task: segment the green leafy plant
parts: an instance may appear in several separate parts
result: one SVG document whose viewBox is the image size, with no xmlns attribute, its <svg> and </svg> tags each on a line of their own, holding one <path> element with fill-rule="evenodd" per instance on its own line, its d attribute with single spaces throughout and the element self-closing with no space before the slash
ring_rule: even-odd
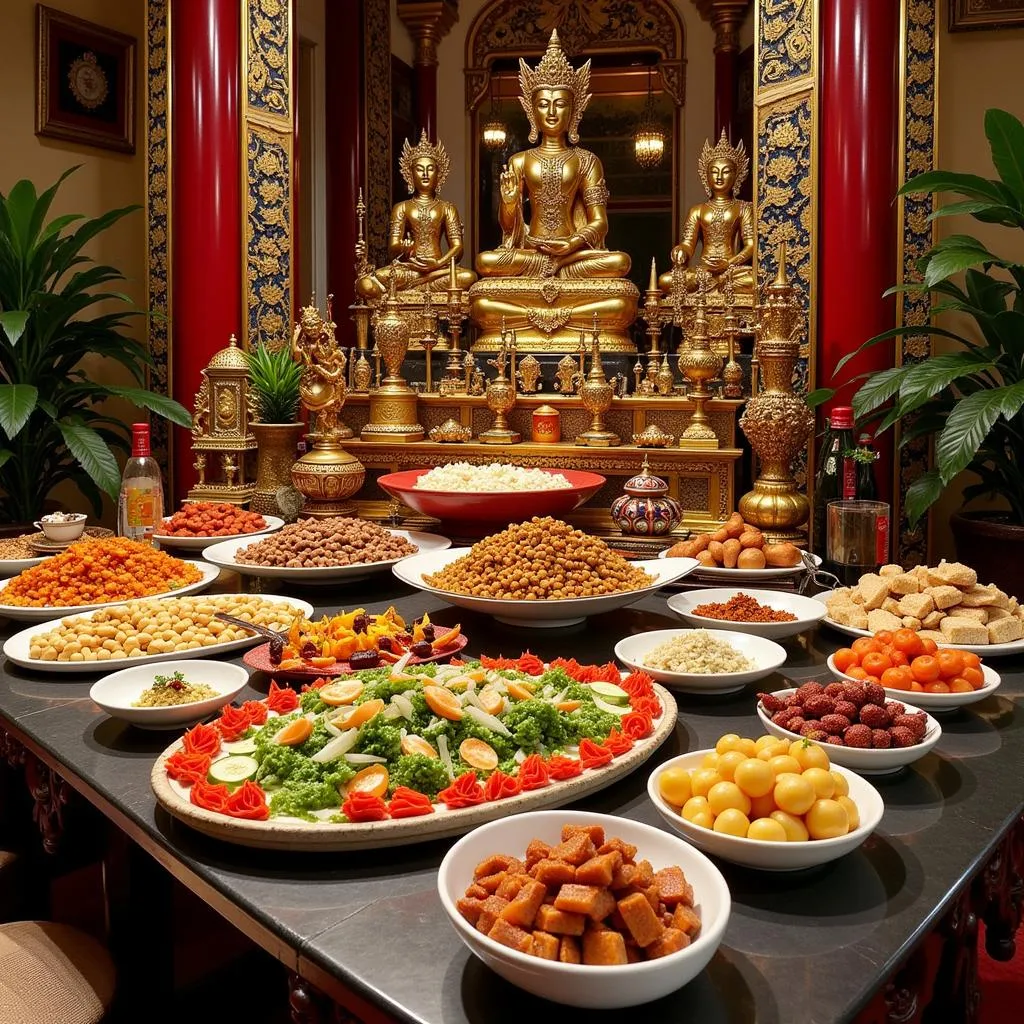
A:
<svg viewBox="0 0 1024 1024">
<path fill-rule="evenodd" d="M 260 421 L 264 423 L 293 423 L 297 421 L 300 399 L 299 389 L 302 372 L 301 367 L 293 358 L 286 344 L 274 349 L 260 343 L 247 353 L 250 380 L 256 395 Z"/>
<path fill-rule="evenodd" d="M 851 400 L 858 422 L 875 424 L 876 435 L 903 421 L 902 446 L 924 437 L 933 439 L 935 466 L 907 488 L 905 506 L 910 523 L 914 526 L 956 476 L 967 469 L 981 479 L 963 490 L 965 502 L 986 495 L 1006 500 L 1013 523 L 1024 523 L 1024 263 L 996 255 L 972 235 L 954 234 L 939 241 L 918 263 L 922 281 L 893 287 L 887 294 L 903 291 L 931 292 L 940 297 L 932 306 L 932 314 L 955 311 L 973 318 L 973 329 L 963 334 L 931 324 L 898 326 L 867 341 L 839 362 L 836 374 L 861 351 L 900 336 L 924 334 L 948 339 L 953 350 L 922 361 L 856 377 L 863 382 Z M 987 179 L 976 175 L 936 170 L 916 176 L 900 188 L 900 195 L 952 193 L 963 198 L 935 210 L 930 218 L 964 215 L 1019 231 L 1024 230 L 1024 123 L 1006 111 L 991 108 L 985 114 L 985 129 L 997 178 Z M 813 391 L 807 398 L 812 407 L 832 398 L 835 389 Z"/>
<path fill-rule="evenodd" d="M 29 522 L 39 517 L 46 496 L 62 481 L 73 480 L 99 515 L 104 493 L 117 498 L 121 476 L 115 452 L 129 452 L 129 425 L 97 408 L 105 399 L 119 397 L 186 427 L 192 419 L 180 404 L 144 389 L 146 367 L 152 363 L 146 349 L 121 332 L 138 310 L 124 309 L 89 316 L 96 303 L 130 304 L 127 295 L 102 288 L 124 277 L 116 268 L 98 263 L 81 251 L 93 239 L 138 206 L 115 209 L 91 220 L 78 213 L 46 218 L 61 183 L 77 168 L 71 168 L 40 195 L 29 180 L 18 181 L 6 196 L 0 192 L 0 493 L 0 521 Z M 90 353 L 112 359 L 126 367 L 140 387 L 97 383 L 79 364 Z"/>
</svg>

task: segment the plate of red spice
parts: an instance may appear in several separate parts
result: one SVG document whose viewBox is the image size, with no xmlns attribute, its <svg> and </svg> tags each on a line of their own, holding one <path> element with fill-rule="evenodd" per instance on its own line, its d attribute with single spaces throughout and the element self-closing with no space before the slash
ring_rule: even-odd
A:
<svg viewBox="0 0 1024 1024">
<path fill-rule="evenodd" d="M 672 596 L 667 602 L 670 609 L 690 625 L 699 628 L 726 629 L 774 640 L 786 639 L 812 628 L 824 617 L 821 604 L 816 600 L 792 593 L 767 590 L 727 588 L 710 588 L 683 592 Z"/>
</svg>

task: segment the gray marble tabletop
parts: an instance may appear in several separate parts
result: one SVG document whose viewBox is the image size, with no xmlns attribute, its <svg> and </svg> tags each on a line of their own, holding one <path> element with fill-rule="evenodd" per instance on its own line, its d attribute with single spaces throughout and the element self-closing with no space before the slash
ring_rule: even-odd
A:
<svg viewBox="0 0 1024 1024">
<path fill-rule="evenodd" d="M 861 848 L 837 862 L 811 871 L 770 875 L 721 864 L 733 896 L 732 916 L 721 948 L 707 970 L 686 988 L 642 1009 L 644 1021 L 713 1024 L 827 1024 L 850 1021 L 948 907 L 956 890 L 981 867 L 999 839 L 1022 810 L 1024 658 L 992 660 L 1004 681 L 998 693 L 969 709 L 941 716 L 943 735 L 934 750 L 899 775 L 873 778 L 887 805 L 880 827 Z M 4 662 L 0 668 L 0 714 L 95 794 L 101 810 L 130 822 L 181 880 L 217 897 L 215 905 L 243 928 L 251 921 L 281 959 L 317 980 L 333 979 L 398 1020 L 428 1024 L 517 1024 L 528 1018 L 597 1022 L 614 1015 L 556 1007 L 512 988 L 468 953 L 446 920 L 435 890 L 436 871 L 450 840 L 352 854 L 286 854 L 238 848 L 194 833 L 157 807 L 149 785 L 150 766 L 170 739 L 110 719 L 87 698 L 93 676 L 44 676 Z M 612 658 L 614 643 L 626 634 L 680 625 L 659 596 L 566 630 L 521 630 L 454 608 L 383 577 L 346 586 L 293 592 L 325 610 L 363 606 L 377 612 L 394 602 L 405 616 L 429 613 L 441 625 L 461 622 L 470 639 L 467 654 L 518 655 L 526 646 L 545 659 L 561 656 L 603 662 Z M 679 725 L 648 767 L 681 752 L 708 747 L 724 732 L 759 735 L 754 693 L 828 675 L 824 658 L 845 639 L 826 628 L 786 641 L 788 660 L 780 674 L 736 694 L 711 699 L 679 695 Z M 656 824 L 660 821 L 645 795 L 647 768 L 576 805 Z M 268 678 L 255 674 L 242 697 L 265 694 Z M 237 589 L 238 579 L 224 575 L 216 589 Z M 0 636 L 7 637 L 18 624 L 0 622 Z"/>
</svg>

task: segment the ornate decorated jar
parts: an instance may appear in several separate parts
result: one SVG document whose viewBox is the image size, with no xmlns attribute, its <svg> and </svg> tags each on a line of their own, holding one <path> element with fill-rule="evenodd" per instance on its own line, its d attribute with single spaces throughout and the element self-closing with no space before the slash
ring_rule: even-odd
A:
<svg viewBox="0 0 1024 1024">
<path fill-rule="evenodd" d="M 560 412 L 552 406 L 545 404 L 534 410 L 532 414 L 532 441 L 535 443 L 554 444 L 559 442 L 561 438 Z"/>
<path fill-rule="evenodd" d="M 682 519 L 682 511 L 679 503 L 668 495 L 668 484 L 661 478 L 651 474 L 648 461 L 645 456 L 642 473 L 628 480 L 624 488 L 625 493 L 613 502 L 610 509 L 612 519 L 624 534 L 654 536 L 660 536 L 669 533 Z"/>
</svg>

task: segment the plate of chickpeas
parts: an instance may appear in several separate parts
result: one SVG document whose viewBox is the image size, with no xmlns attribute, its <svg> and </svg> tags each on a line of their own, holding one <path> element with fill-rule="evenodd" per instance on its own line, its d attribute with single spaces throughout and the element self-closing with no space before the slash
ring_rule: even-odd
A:
<svg viewBox="0 0 1024 1024">
<path fill-rule="evenodd" d="M 286 632 L 296 617 L 308 618 L 313 615 L 313 607 L 305 601 L 274 595 L 226 594 L 138 600 L 84 614 L 37 623 L 9 637 L 3 645 L 3 654 L 14 664 L 34 670 L 58 673 L 109 671 L 145 662 L 154 662 L 211 656 L 238 650 L 263 640 L 258 634 L 215 618 L 219 611 L 270 629 Z"/>
</svg>

